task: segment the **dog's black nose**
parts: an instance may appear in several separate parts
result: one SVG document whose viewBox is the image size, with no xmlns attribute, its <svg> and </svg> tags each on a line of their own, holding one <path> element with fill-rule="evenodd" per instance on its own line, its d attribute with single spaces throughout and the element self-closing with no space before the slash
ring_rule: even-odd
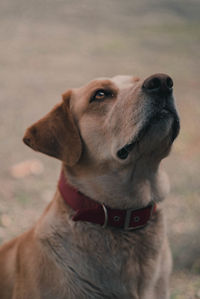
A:
<svg viewBox="0 0 200 299">
<path fill-rule="evenodd" d="M 147 78 L 144 82 L 142 87 L 144 91 L 150 93 L 165 94 L 169 94 L 172 92 L 173 88 L 173 81 L 168 75 L 164 74 L 156 74 Z"/>
</svg>

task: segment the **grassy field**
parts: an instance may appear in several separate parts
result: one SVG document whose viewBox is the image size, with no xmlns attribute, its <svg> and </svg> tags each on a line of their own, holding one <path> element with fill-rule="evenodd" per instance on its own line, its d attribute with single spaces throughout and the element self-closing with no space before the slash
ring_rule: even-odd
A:
<svg viewBox="0 0 200 299">
<path fill-rule="evenodd" d="M 174 270 L 171 281 L 172 299 L 191 299 L 200 298 L 200 174 L 200 132 L 199 128 L 200 112 L 200 5 L 199 0 L 162 0 L 123 1 L 113 0 L 74 0 L 41 1 L 37 0 L 8 0 L 0 3 L 0 123 L 0 242 L 7 240 L 28 228 L 34 223 L 53 195 L 59 173 L 60 162 L 36 153 L 24 146 L 21 140 L 27 126 L 42 116 L 60 99 L 60 95 L 69 87 L 77 87 L 95 77 L 122 74 L 132 74 L 142 78 L 157 72 L 169 73 L 173 78 L 175 83 L 175 94 L 181 119 L 181 133 L 175 143 L 170 157 L 162 162 L 169 175 L 171 184 L 171 192 L 165 202 L 169 231 L 169 236 L 174 259 Z M 17 179 L 11 172 L 13 165 L 31 159 L 37 159 L 45 169 L 37 175 L 28 175 Z"/>
</svg>

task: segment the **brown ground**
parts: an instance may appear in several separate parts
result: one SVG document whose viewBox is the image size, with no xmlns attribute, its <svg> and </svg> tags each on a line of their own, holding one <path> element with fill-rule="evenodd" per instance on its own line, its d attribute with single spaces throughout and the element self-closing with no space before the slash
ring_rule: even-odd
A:
<svg viewBox="0 0 200 299">
<path fill-rule="evenodd" d="M 170 73 L 175 82 L 175 93 L 180 114 L 182 127 L 180 135 L 173 148 L 172 154 L 164 163 L 170 178 L 172 190 L 166 202 L 170 240 L 174 258 L 174 272 L 171 285 L 173 299 L 189 299 L 200 298 L 200 181 L 200 134 L 199 130 L 200 110 L 200 20 L 200 0 L 181 1 L 163 0 L 120 1 L 112 0 L 73 0 L 42 1 L 36 0 L 9 0 L 0 2 L 0 88 L 1 92 L 0 103 L 0 214 L 0 242 L 9 239 L 32 225 L 41 213 L 44 207 L 51 198 L 54 192 L 59 172 L 59 162 L 29 150 L 21 141 L 25 128 L 44 114 L 60 99 L 60 94 L 70 87 L 75 87 L 99 76 L 111 76 L 117 74 L 131 74 L 143 77 L 158 72 Z M 12 166 L 27 159 L 38 159 L 44 166 L 44 172 L 36 176 L 32 175 L 19 179 L 14 178 L 9 171 Z"/>
</svg>

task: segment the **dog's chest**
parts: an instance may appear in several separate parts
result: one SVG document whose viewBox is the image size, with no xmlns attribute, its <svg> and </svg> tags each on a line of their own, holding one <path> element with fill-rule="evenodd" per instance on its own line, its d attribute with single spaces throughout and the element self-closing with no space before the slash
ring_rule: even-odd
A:
<svg viewBox="0 0 200 299">
<path fill-rule="evenodd" d="M 138 291 L 139 285 L 144 284 L 146 288 L 153 277 L 152 273 L 155 273 L 156 262 L 152 262 L 157 258 L 157 250 L 153 240 L 148 235 L 144 238 L 145 232 L 127 233 L 117 231 L 101 230 L 95 229 L 90 225 L 80 232 L 71 234 L 68 232 L 56 233 L 48 240 L 51 244 L 51 255 L 65 278 L 67 283 L 67 293 L 70 298 L 125 298 L 139 298 Z"/>
</svg>

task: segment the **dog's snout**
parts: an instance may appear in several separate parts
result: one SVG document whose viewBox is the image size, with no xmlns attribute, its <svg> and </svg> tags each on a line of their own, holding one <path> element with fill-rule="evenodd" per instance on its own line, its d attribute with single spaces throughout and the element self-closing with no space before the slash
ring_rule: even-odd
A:
<svg viewBox="0 0 200 299">
<path fill-rule="evenodd" d="M 173 86 L 173 81 L 168 75 L 164 74 L 156 74 L 147 78 L 144 82 L 142 87 L 145 92 L 152 93 L 157 93 L 168 94 L 172 92 Z"/>
</svg>

